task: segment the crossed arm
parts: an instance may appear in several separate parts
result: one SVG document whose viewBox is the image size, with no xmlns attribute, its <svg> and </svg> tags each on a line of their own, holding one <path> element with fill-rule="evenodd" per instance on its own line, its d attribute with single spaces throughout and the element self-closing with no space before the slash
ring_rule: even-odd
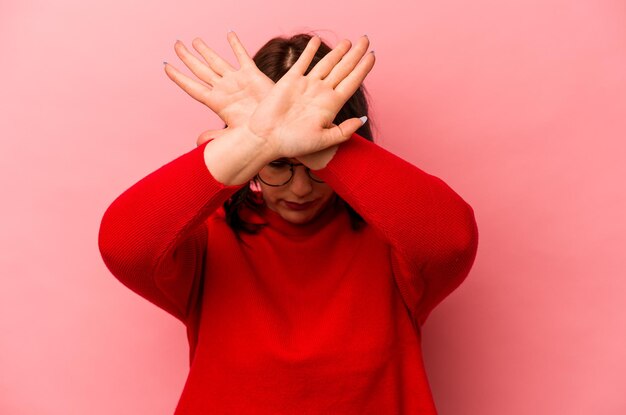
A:
<svg viewBox="0 0 626 415">
<path fill-rule="evenodd" d="M 315 171 L 391 245 L 394 273 L 401 277 L 403 295 L 419 322 L 423 322 L 429 311 L 465 278 L 475 258 L 478 236 L 472 208 L 442 181 L 370 142 L 352 135 L 363 123 L 357 118 L 346 120 L 338 126 L 332 124 L 336 113 L 359 86 L 374 64 L 374 54 L 365 52 L 370 44 L 366 37 L 360 38 L 353 49 L 348 41 L 341 42 L 305 76 L 306 71 L 319 44 L 319 38 L 312 38 L 302 55 L 288 73 L 276 85 L 258 70 L 234 33 L 230 31 L 228 39 L 240 65 L 240 69 L 234 69 L 197 38 L 193 43 L 206 62 L 195 57 L 178 41 L 175 47 L 177 53 L 200 81 L 187 77 L 170 65 L 165 66 L 166 74 L 193 98 L 203 103 L 221 117 L 227 125 L 226 129 L 202 133 L 197 145 L 212 141 L 169 163 L 140 181 L 116 200 L 103 216 L 99 241 L 105 261 L 113 273 L 132 289 L 184 320 L 189 308 L 189 298 L 199 267 L 195 261 L 202 258 L 206 235 L 201 225 L 207 216 L 270 161 L 282 157 L 295 157 Z"/>
<path fill-rule="evenodd" d="M 199 39 L 194 39 L 193 46 L 204 57 L 204 62 L 195 57 L 178 41 L 175 47 L 177 54 L 185 64 L 204 84 L 185 76 L 170 65 L 166 65 L 166 72 L 171 79 L 196 100 L 200 101 L 221 117 L 228 126 L 225 130 L 204 132 L 198 140 L 198 145 L 216 136 L 205 148 L 205 160 L 208 168 L 215 178 L 225 184 L 239 184 L 247 181 L 269 161 L 281 157 L 294 157 L 321 175 L 333 188 L 373 226 L 392 247 L 394 271 L 404 279 L 402 292 L 420 324 L 430 311 L 466 277 L 476 255 L 478 236 L 473 210 L 464 200 L 442 181 L 373 144 L 361 139 L 352 139 L 338 153 L 338 145 L 349 139 L 364 122 L 357 118 L 349 119 L 335 127 L 332 122 L 340 108 L 357 89 L 374 65 L 374 53 L 366 53 L 370 43 L 366 36 L 359 38 L 353 48 L 349 41 L 343 40 L 305 76 L 306 71 L 319 45 L 319 38 L 313 37 L 298 60 L 287 74 L 275 84 L 259 71 L 234 32 L 230 32 L 227 37 L 240 66 L 238 70 L 229 65 Z M 387 168 L 371 167 L 374 159 L 376 164 Z"/>
<path fill-rule="evenodd" d="M 375 63 L 374 53 L 366 53 L 370 42 L 366 36 L 360 37 L 353 48 L 349 40 L 340 41 L 308 74 L 304 75 L 321 43 L 319 36 L 312 37 L 302 54 L 286 74 L 275 84 L 259 70 L 234 32 L 229 32 L 227 38 L 240 66 L 236 70 L 197 37 L 192 43 L 204 61 L 189 52 L 182 42 L 176 41 L 175 50 L 178 56 L 200 81 L 188 77 L 169 64 L 165 65 L 166 74 L 189 95 L 215 112 L 228 125 L 225 129 L 204 132 L 198 139 L 198 145 L 213 137 L 215 139 L 205 147 L 205 161 L 210 172 L 220 182 L 227 185 L 243 184 L 248 181 L 268 162 L 281 157 L 295 157 L 312 169 L 320 169 L 330 161 L 340 143 L 349 139 L 365 120 L 357 118 L 349 119 L 335 126 L 333 120 L 341 108 L 359 87 Z"/>
</svg>

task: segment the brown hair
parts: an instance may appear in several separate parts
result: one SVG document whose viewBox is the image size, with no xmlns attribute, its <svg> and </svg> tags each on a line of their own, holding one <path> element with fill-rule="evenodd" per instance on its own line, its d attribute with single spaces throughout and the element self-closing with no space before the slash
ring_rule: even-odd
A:
<svg viewBox="0 0 626 415">
<path fill-rule="evenodd" d="M 302 53 L 312 36 L 308 34 L 298 34 L 289 38 L 277 37 L 270 40 L 254 55 L 253 59 L 256 65 L 262 72 L 276 83 L 291 67 Z M 239 215 L 239 208 L 245 206 L 255 211 L 259 210 L 260 202 L 248 184 L 235 193 L 224 204 L 227 224 L 239 235 L 240 230 L 247 233 L 256 233 L 263 225 L 249 223 L 244 221 Z M 357 91 L 352 95 L 340 110 L 334 120 L 334 124 L 339 124 L 349 118 L 368 116 L 368 121 L 355 132 L 369 141 L 373 141 L 372 133 L 365 88 L 362 84 Z M 356 230 L 362 227 L 364 221 L 356 211 L 338 196 L 339 201 L 345 204 L 351 218 L 352 228 Z M 309 72 L 331 49 L 323 40 L 305 74 Z"/>
</svg>

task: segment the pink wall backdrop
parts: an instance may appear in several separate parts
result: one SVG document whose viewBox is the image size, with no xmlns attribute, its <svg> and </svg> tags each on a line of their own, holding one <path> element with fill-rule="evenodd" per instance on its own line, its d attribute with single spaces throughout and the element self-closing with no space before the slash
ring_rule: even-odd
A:
<svg viewBox="0 0 626 415">
<path fill-rule="evenodd" d="M 97 247 L 98 222 L 109 203 L 136 180 L 193 147 L 199 132 L 220 125 L 215 117 L 176 87 L 163 73 L 163 59 L 181 66 L 172 49 L 176 38 L 188 44 L 198 35 L 232 60 L 224 35 L 233 28 L 253 53 L 271 36 L 314 30 L 331 43 L 368 33 L 378 61 L 367 81 L 379 144 L 446 181 L 474 207 L 481 235 L 477 260 L 468 280 L 433 313 L 424 328 L 425 360 L 437 404 L 443 415 L 626 414 L 626 218 L 626 3 L 622 0 L 393 1 L 377 2 L 321 0 L 316 2 L 243 1 L 233 2 L 188 1 L 94 2 L 73 0 L 14 2 L 0 4 L 1 99 L 0 106 L 0 272 L 0 414 L 171 414 L 187 375 L 187 344 L 183 325 L 120 285 L 102 264 Z"/>
</svg>

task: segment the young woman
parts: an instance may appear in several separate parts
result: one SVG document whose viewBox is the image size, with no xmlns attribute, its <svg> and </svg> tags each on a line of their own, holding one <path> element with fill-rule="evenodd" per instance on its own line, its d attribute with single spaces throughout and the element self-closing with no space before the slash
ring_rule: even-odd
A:
<svg viewBox="0 0 626 415">
<path fill-rule="evenodd" d="M 365 35 L 352 44 L 345 39 L 331 50 L 316 36 L 299 35 L 289 39 L 272 39 L 251 59 L 234 32 L 227 36 L 241 68 L 234 69 L 198 38 L 192 44 L 204 60 L 198 59 L 179 41 L 175 47 L 178 56 L 203 83 L 186 76 L 167 63 L 164 70 L 174 82 L 221 117 L 227 127 L 201 134 L 197 147 L 145 177 L 117 198 L 103 216 L 99 238 L 100 251 L 109 269 L 124 284 L 185 323 L 190 347 L 190 371 L 175 414 L 436 414 L 422 361 L 419 329 L 432 309 L 464 280 L 473 264 L 477 247 L 477 230 L 472 208 L 443 182 L 374 144 L 366 122 L 367 106 L 361 84 L 376 60 Z"/>
</svg>

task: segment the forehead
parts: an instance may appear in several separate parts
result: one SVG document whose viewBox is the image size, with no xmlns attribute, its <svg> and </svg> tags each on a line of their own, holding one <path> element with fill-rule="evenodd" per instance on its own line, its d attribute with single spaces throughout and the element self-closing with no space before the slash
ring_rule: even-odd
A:
<svg viewBox="0 0 626 415">
<path fill-rule="evenodd" d="M 274 160 L 275 161 L 288 162 L 296 164 L 298 164 L 300 163 L 297 159 L 293 158 L 282 157 Z"/>
</svg>

